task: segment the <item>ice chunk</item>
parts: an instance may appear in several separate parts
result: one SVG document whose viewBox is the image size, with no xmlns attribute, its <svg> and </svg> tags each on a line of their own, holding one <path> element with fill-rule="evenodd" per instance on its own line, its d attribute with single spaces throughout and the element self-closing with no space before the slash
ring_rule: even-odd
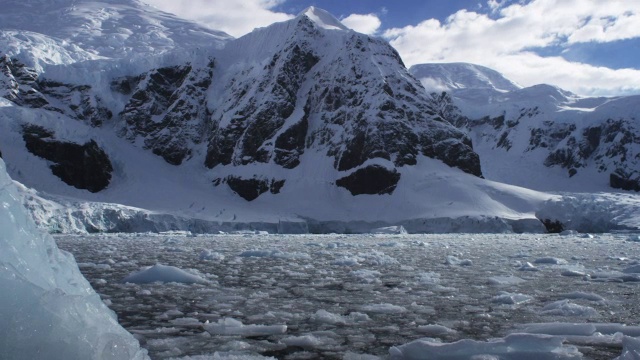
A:
<svg viewBox="0 0 640 360">
<path fill-rule="evenodd" d="M 362 306 L 361 309 L 363 311 L 372 313 L 391 314 L 396 314 L 403 313 L 407 311 L 404 307 L 386 303 L 388 304 L 374 304 Z"/>
<path fill-rule="evenodd" d="M 317 336 L 314 334 L 307 334 L 309 335 L 287 337 L 281 340 L 285 344 L 288 346 L 294 346 L 301 347 L 305 349 L 310 349 L 317 348 L 330 345 L 335 345 L 339 342 L 331 337 L 325 336 Z"/>
<path fill-rule="evenodd" d="M 539 264 L 546 264 L 563 265 L 569 263 L 564 259 L 553 257 L 542 257 L 544 258 L 539 258 L 534 261 L 534 263 Z"/>
<path fill-rule="evenodd" d="M 594 293 L 576 292 L 571 292 L 573 293 L 562 294 L 561 296 L 566 299 L 582 299 L 590 301 L 604 301 L 605 299 L 599 295 L 598 295 Z"/>
<path fill-rule="evenodd" d="M 628 236 L 627 241 L 634 242 L 640 242 L 640 235 L 633 235 L 629 237 Z"/>
<path fill-rule="evenodd" d="M 195 275 L 189 273 L 176 267 L 157 264 L 152 266 L 131 274 L 123 279 L 122 282 L 127 283 L 133 283 L 142 284 L 158 282 L 172 282 L 192 284 L 193 283 L 207 283 L 207 280 Z"/>
<path fill-rule="evenodd" d="M 283 334 L 287 331 L 287 325 L 244 325 L 241 321 L 231 318 L 220 319 L 216 324 L 209 324 L 203 325 L 206 331 L 213 335 L 224 335 L 231 336 L 229 335 L 248 336 L 263 336 Z"/>
<path fill-rule="evenodd" d="M 292 259 L 310 259 L 310 256 L 308 254 L 299 252 L 285 252 L 278 250 L 250 250 L 242 252 L 239 256 L 242 257 L 260 257 L 269 258 Z"/>
<path fill-rule="evenodd" d="M 382 275 L 380 272 L 372 270 L 362 269 L 358 269 L 360 270 L 353 271 L 352 270 L 351 275 L 360 279 L 367 283 L 370 283 L 379 282 L 381 281 L 377 278 Z"/>
<path fill-rule="evenodd" d="M 22 205 L 14 184 L 6 173 L 4 161 L 0 159 L 0 247 L 0 357 L 13 360 L 28 359 L 76 360 L 93 359 L 147 359 L 145 350 L 140 349 L 138 341 L 118 324 L 114 313 L 108 309 L 80 272 L 72 255 L 58 249 L 53 239 L 48 235 L 40 233 Z"/>
<path fill-rule="evenodd" d="M 526 333 L 536 334 L 557 335 L 591 336 L 593 334 L 597 331 L 595 324 L 583 324 L 561 323 L 541 323 L 539 324 L 529 324 L 519 331 Z"/>
<path fill-rule="evenodd" d="M 393 226 L 377 228 L 371 230 L 371 233 L 378 234 L 389 234 L 387 235 L 396 234 L 398 235 L 403 234 L 408 234 L 408 233 L 405 228 L 401 225 L 399 226 Z"/>
<path fill-rule="evenodd" d="M 629 267 L 628 267 L 623 270 L 622 272 L 625 273 L 640 273 L 640 265 L 634 265 Z"/>
<path fill-rule="evenodd" d="M 539 271 L 539 269 L 529 262 L 526 262 L 526 263 L 522 265 L 519 267 L 519 271 Z"/>
<path fill-rule="evenodd" d="M 205 249 L 200 252 L 199 259 L 204 261 L 205 260 L 210 260 L 221 261 L 225 259 L 225 256 L 219 253 L 211 251 L 212 250 Z"/>
<path fill-rule="evenodd" d="M 447 260 L 446 258 L 445 263 L 446 265 L 463 266 L 470 266 L 473 264 L 472 260 L 466 259 L 460 259 L 454 256 L 447 256 Z"/>
<path fill-rule="evenodd" d="M 534 298 L 528 295 L 515 293 L 501 292 L 500 294 L 492 298 L 492 302 L 502 304 L 512 305 L 516 305 L 524 303 L 529 302 Z"/>
<path fill-rule="evenodd" d="M 565 269 L 567 270 L 563 270 L 561 273 L 562 276 L 571 277 L 582 277 L 588 275 L 584 272 L 579 270 L 573 269 Z"/>
<path fill-rule="evenodd" d="M 332 313 L 321 309 L 316 312 L 312 317 L 311 315 L 311 320 L 315 322 L 320 323 L 335 325 L 340 324 L 346 324 L 346 320 L 341 315 Z"/>
<path fill-rule="evenodd" d="M 488 278 L 488 283 L 492 285 L 503 286 L 517 285 L 525 281 L 525 280 L 515 276 L 496 276 Z"/>
<path fill-rule="evenodd" d="M 541 315 L 566 316 L 585 317 L 587 318 L 592 317 L 596 317 L 600 314 L 593 308 L 572 303 L 567 300 L 561 300 L 545 305 L 542 309 Z"/>
<path fill-rule="evenodd" d="M 310 317 L 310 320 L 317 323 L 321 323 L 335 325 L 340 325 L 351 324 L 368 321 L 370 320 L 369 316 L 365 314 L 356 312 L 352 312 L 346 316 L 341 315 L 332 313 L 321 309 L 316 312 L 315 314 Z"/>
<path fill-rule="evenodd" d="M 622 355 L 613 360 L 640 360 L 640 339 L 631 337 L 625 336 L 622 341 L 623 348 Z"/>
<path fill-rule="evenodd" d="M 381 360 L 381 358 L 377 356 L 368 354 L 359 354 L 351 352 L 346 352 L 343 357 L 343 360 Z"/>
<path fill-rule="evenodd" d="M 431 324 L 433 325 L 428 325 L 418 326 L 418 331 L 423 334 L 430 337 L 438 336 L 442 336 L 456 334 L 457 331 L 441 325 Z"/>
<path fill-rule="evenodd" d="M 544 335 L 520 334 L 513 334 L 504 338 L 489 342 L 482 342 L 466 339 L 451 343 L 440 343 L 425 339 L 417 340 L 401 346 L 393 347 L 389 350 L 391 360 L 408 359 L 416 360 L 425 359 L 436 359 L 457 360 L 480 359 L 520 360 L 525 359 L 548 360 L 571 359 L 581 359 L 582 355 L 576 347 L 563 345 L 563 339 L 559 337 L 552 337 Z"/>
</svg>

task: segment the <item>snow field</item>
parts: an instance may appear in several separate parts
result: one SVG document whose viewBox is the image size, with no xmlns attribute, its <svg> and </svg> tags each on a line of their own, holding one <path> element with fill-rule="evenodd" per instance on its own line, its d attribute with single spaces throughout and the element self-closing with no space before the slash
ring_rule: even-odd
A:
<svg viewBox="0 0 640 360">
<path fill-rule="evenodd" d="M 310 357 L 420 359 L 432 353 L 443 359 L 493 358 L 578 359 L 611 359 L 626 353 L 622 359 L 634 359 L 635 338 L 639 337 L 640 279 L 635 267 L 640 263 L 640 247 L 628 239 L 636 234 L 591 235 L 522 235 L 470 234 L 448 235 L 266 235 L 168 236 L 137 234 L 55 237 L 62 248 L 72 250 L 80 262 L 107 266 L 85 266 L 81 269 L 119 317 L 122 325 L 136 336 L 154 359 L 211 359 L 237 356 L 297 359 Z M 156 282 L 147 284 L 125 283 L 123 278 L 154 264 L 170 265 L 207 281 L 199 283 Z M 565 276 L 568 270 L 584 273 L 580 276 Z M 459 355 L 446 358 L 443 353 Z M 505 349 L 516 349 L 511 355 Z M 533 267 L 538 271 L 522 270 Z"/>
</svg>

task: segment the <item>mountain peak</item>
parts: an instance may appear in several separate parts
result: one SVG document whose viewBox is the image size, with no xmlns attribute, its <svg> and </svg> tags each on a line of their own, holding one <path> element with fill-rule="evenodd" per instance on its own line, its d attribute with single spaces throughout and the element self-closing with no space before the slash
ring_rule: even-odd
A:
<svg viewBox="0 0 640 360">
<path fill-rule="evenodd" d="M 311 20 L 319 26 L 326 29 L 337 30 L 350 30 L 345 25 L 340 22 L 337 18 L 330 13 L 325 10 L 312 6 L 310 6 L 300 13 L 298 16 L 299 17 L 305 16 Z"/>
</svg>

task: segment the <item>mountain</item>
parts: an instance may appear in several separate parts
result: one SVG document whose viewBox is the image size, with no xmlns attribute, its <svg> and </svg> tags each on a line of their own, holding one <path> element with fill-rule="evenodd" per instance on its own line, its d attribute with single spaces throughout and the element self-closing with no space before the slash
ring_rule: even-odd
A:
<svg viewBox="0 0 640 360">
<path fill-rule="evenodd" d="M 31 37 L 52 41 L 46 56 L 71 59 L 37 66 L 43 53 L 23 46 L 29 56 L 4 53 L 0 59 L 0 149 L 10 175 L 22 184 L 25 203 L 41 226 L 53 231 L 147 231 L 184 230 L 207 232 L 258 229 L 273 232 L 366 232 L 379 227 L 401 225 L 411 232 L 486 231 L 543 231 L 544 209 L 561 197 L 486 180 L 475 142 L 464 125 L 468 120 L 447 96 L 433 97 L 405 67 L 397 52 L 386 41 L 349 30 L 330 14 L 312 6 L 293 19 L 256 30 L 240 38 L 203 48 L 198 41 L 186 42 L 158 54 L 133 46 L 123 59 L 122 54 L 97 51 L 110 37 L 99 33 L 88 41 L 60 40 L 59 28 L 29 30 Z M 162 28 L 145 28 L 150 16 L 109 16 L 121 26 L 147 30 L 137 38 L 145 39 L 160 30 L 160 37 L 169 38 L 186 26 L 177 20 L 166 21 Z M 485 69 L 469 70 L 483 75 L 497 93 L 512 93 L 518 87 Z M 117 0 L 112 11 L 158 15 L 136 1 Z M 72 9 L 94 8 L 96 2 L 76 1 Z M 12 5 L 15 17 L 29 14 Z M 85 19 L 103 16 L 81 11 Z M 607 219 L 606 226 L 619 226 Z"/>
<path fill-rule="evenodd" d="M 613 188 L 640 191 L 640 128 L 638 122 L 640 107 L 640 96 L 632 96 L 612 98 L 595 98 L 581 97 L 553 86 L 543 84 L 525 88 L 505 86 L 511 82 L 495 71 L 488 71 L 476 65 L 455 63 L 415 65 L 409 71 L 424 83 L 436 82 L 444 85 L 437 90 L 448 93 L 436 95 L 436 106 L 456 120 L 458 127 L 468 131 L 480 156 L 484 175 L 489 179 L 544 191 L 609 191 Z M 461 68 L 471 69 L 465 72 Z"/>
</svg>

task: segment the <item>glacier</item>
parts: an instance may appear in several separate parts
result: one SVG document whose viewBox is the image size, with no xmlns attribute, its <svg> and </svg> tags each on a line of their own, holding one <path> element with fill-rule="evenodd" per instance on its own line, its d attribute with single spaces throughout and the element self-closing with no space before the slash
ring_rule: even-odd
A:
<svg viewBox="0 0 640 360">
<path fill-rule="evenodd" d="M 147 360 L 146 350 L 141 349 L 136 339 L 118 324 L 115 313 L 108 308 L 80 272 L 72 254 L 59 250 L 51 236 L 43 234 L 36 226 L 23 206 L 15 185 L 6 172 L 4 161 L 0 158 L 0 228 L 2 232 L 0 239 L 0 312 L 0 346 L 3 358 L 16 360 L 45 358 L 54 360 L 121 359 Z"/>
</svg>

